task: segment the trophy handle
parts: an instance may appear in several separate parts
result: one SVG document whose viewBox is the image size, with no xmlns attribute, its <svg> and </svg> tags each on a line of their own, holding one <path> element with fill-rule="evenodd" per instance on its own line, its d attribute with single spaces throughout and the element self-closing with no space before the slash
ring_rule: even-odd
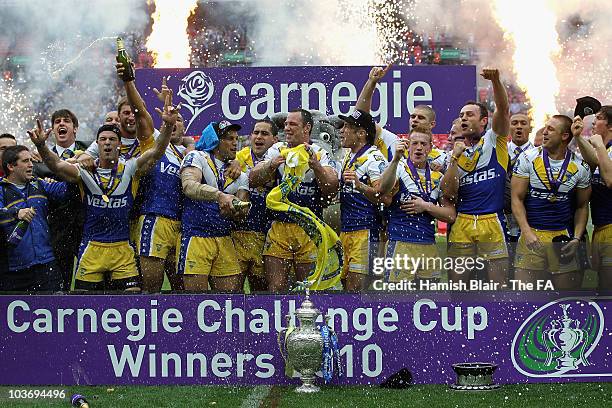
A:
<svg viewBox="0 0 612 408">
<path fill-rule="evenodd" d="M 278 340 L 278 345 L 281 356 L 286 364 L 288 356 L 287 347 L 286 341 L 288 328 L 282 328 L 278 333 L 277 342 Z"/>
</svg>

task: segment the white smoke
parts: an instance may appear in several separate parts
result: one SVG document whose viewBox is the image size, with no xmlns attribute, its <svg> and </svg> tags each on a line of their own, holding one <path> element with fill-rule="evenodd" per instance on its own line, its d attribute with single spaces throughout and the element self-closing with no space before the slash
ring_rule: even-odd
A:
<svg viewBox="0 0 612 408">
<path fill-rule="evenodd" d="M 11 101 L 0 97 L 0 113 L 8 118 L 0 123 L 1 131 L 13 133 L 22 141 L 27 138 L 25 130 L 32 127 L 35 119 L 43 111 L 51 112 L 57 109 L 66 108 L 74 112 L 79 120 L 78 139 L 92 138 L 91 134 L 100 125 L 106 111 L 114 105 L 116 78 L 114 70 L 114 39 L 117 35 L 127 31 L 143 32 L 148 18 L 144 3 L 138 0 L 103 0 L 89 1 L 67 0 L 23 0 L 15 1 L 5 0 L 0 3 L 2 10 L 0 36 L 9 42 L 21 44 L 28 62 L 19 67 L 11 83 L 1 83 L 2 90 L 11 89 L 15 95 L 13 99 L 24 101 L 27 106 L 17 106 Z M 89 48 L 84 49 L 100 37 L 112 37 L 97 42 Z M 49 127 L 50 117 L 41 117 Z M 65 65 L 80 54 L 72 64 Z"/>
</svg>

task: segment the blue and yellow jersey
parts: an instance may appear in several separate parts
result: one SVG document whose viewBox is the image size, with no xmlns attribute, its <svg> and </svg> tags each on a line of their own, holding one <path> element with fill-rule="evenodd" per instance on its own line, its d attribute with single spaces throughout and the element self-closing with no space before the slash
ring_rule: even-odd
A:
<svg viewBox="0 0 612 408">
<path fill-rule="evenodd" d="M 180 176 L 180 169 L 185 149 L 183 146 L 175 146 L 170 144 L 167 148 L 165 153 L 146 176 L 141 179 L 141 190 L 143 197 L 141 209 L 141 214 L 153 214 L 176 220 L 180 220 L 182 209 L 183 197 Z"/>
<path fill-rule="evenodd" d="M 350 164 L 356 154 L 349 150 L 346 154 L 342 162 L 337 162 L 338 167 L 337 170 L 340 181 L 341 221 L 341 231 L 346 232 L 369 229 L 380 229 L 380 217 L 376 205 L 367 199 L 365 195 L 353 188 L 352 183 L 342 183 L 342 174 L 348 170 L 354 170 L 362 183 L 371 186 L 372 182 L 377 181 L 381 176 L 388 164 L 380 151 L 374 146 L 372 146 Z"/>
<path fill-rule="evenodd" d="M 288 196 L 288 200 L 299 206 L 306 207 L 312 210 L 321 220 L 325 201 L 323 197 L 313 170 L 308 168 L 302 181 L 296 191 L 291 192 Z M 323 149 L 317 145 L 310 145 L 322 166 L 335 168 L 331 160 L 330 162 L 328 153 Z M 282 150 L 289 148 L 285 142 L 277 142 L 268 150 L 264 158 L 265 161 L 269 161 L 280 155 Z M 283 163 L 278 168 L 276 174 L 276 185 L 280 184 L 284 176 L 285 164 Z M 285 213 L 274 214 L 274 219 L 284 222 L 295 222 Z"/>
<path fill-rule="evenodd" d="M 10 247 L 8 251 L 8 270 L 15 271 L 25 269 L 38 264 L 45 264 L 55 259 L 53 253 L 47 220 L 49 200 L 59 202 L 65 199 L 68 185 L 64 182 L 48 183 L 44 180 L 34 179 L 24 186 L 18 186 L 5 179 L 0 178 L 0 206 L 3 210 L 0 214 L 0 229 L 4 235 L 1 239 L 7 239 L 19 221 L 17 216 L 19 209 L 30 208 L 35 209 L 35 215 L 18 245 L 14 247 Z"/>
<path fill-rule="evenodd" d="M 534 148 L 535 146 L 529 141 L 521 146 L 517 146 L 512 140 L 507 143 L 508 152 L 510 160 L 510 165 L 513 166 L 516 162 L 521 154 Z M 509 166 L 508 171 L 512 170 Z"/>
<path fill-rule="evenodd" d="M 409 200 L 413 196 L 419 196 L 425 200 L 430 202 L 437 203 L 440 196 L 440 182 L 443 174 L 436 171 L 430 171 L 431 185 L 431 191 L 428 197 L 424 198 L 410 172 L 406 159 L 401 159 L 397 169 L 396 176 L 399 183 L 399 191 L 394 195 L 390 210 L 390 215 L 388 223 L 389 240 L 415 243 L 428 244 L 435 242 L 435 218 L 427 212 L 411 215 L 400 209 L 401 202 Z M 419 176 L 419 182 L 425 192 L 426 190 L 426 169 L 417 169 Z"/>
<path fill-rule="evenodd" d="M 80 179 L 79 186 L 86 213 L 82 241 L 93 241 L 105 243 L 112 243 L 129 240 L 129 213 L 134 203 L 134 199 L 138 190 L 139 180 L 136 176 L 137 164 L 137 159 L 124 160 L 119 158 L 116 170 L 98 168 L 92 173 L 79 166 Z"/>
<path fill-rule="evenodd" d="M 542 146 L 528 151 L 520 156 L 514 168 L 513 177 L 520 177 L 529 179 L 529 188 L 524 203 L 529 225 L 533 228 L 543 230 L 565 230 L 573 217 L 573 211 L 571 201 L 571 197 L 576 188 L 588 188 L 591 182 L 590 172 L 586 163 L 577 157 L 575 153 L 571 153 L 571 158 L 559 189 L 556 193 L 551 192 L 551 188 L 546 171 L 542 154 Z M 563 161 L 550 159 L 550 165 L 554 178 L 558 177 Z"/>
<path fill-rule="evenodd" d="M 592 219 L 593 225 L 600 227 L 606 225 L 612 224 L 612 189 L 607 188 L 605 183 L 601 176 L 599 168 L 598 166 L 593 174 L 591 202 Z M 609 142 L 607 148 L 608 156 L 612 161 L 612 142 Z"/>
<path fill-rule="evenodd" d="M 221 217 L 219 205 L 216 201 L 209 201 L 195 200 L 185 197 L 182 219 L 182 237 L 216 237 L 229 236 L 232 225 L 231 220 Z M 193 166 L 202 172 L 201 183 L 209 185 L 229 194 L 235 194 L 240 190 L 248 191 L 248 179 L 245 173 L 241 173 L 238 179 L 224 178 L 226 164 L 204 151 L 191 151 L 184 157 L 181 169 Z"/>
<path fill-rule="evenodd" d="M 239 231 L 253 231 L 266 233 L 270 226 L 271 220 L 269 212 L 266 208 L 266 197 L 273 187 L 270 182 L 268 185 L 255 188 L 249 187 L 250 199 L 252 205 L 247 218 L 244 222 L 237 223 L 235 229 Z M 265 155 L 261 158 L 257 158 L 252 152 L 250 147 L 245 147 L 236 153 L 236 160 L 241 164 L 243 172 L 247 174 L 260 162 L 264 159 Z"/>
<path fill-rule="evenodd" d="M 433 164 L 439 166 L 442 170 L 443 173 L 446 167 L 447 157 L 447 153 L 434 147 L 430 152 L 427 159 L 428 163 Z"/>
<path fill-rule="evenodd" d="M 504 192 L 506 180 L 506 174 L 509 160 L 506 136 L 499 136 L 489 129 L 476 145 L 470 147 L 458 158 L 458 170 L 459 182 L 457 212 L 465 214 L 476 215 L 498 213 L 504 209 Z"/>
<path fill-rule="evenodd" d="M 399 137 L 395 134 L 387 130 L 377 126 L 376 130 L 377 130 L 376 138 L 374 144 L 388 162 L 392 160 L 396 147 Z"/>
</svg>

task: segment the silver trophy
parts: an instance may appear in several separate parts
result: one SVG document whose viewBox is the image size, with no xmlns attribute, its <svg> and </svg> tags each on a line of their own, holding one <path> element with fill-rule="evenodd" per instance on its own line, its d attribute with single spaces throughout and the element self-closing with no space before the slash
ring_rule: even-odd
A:
<svg viewBox="0 0 612 408">
<path fill-rule="evenodd" d="M 494 372 L 497 368 L 497 364 L 476 362 L 477 363 L 463 363 L 453 364 L 452 367 L 457 376 L 457 383 L 449 385 L 451 389 L 462 391 L 478 391 L 493 390 L 498 388 L 501 386 L 494 383 L 492 377 Z"/>
<path fill-rule="evenodd" d="M 587 343 L 585 340 L 587 337 L 587 332 L 583 329 L 579 328 L 579 320 L 571 319 L 568 315 L 569 304 L 561 304 L 563 311 L 563 318 L 551 321 L 551 327 L 543 332 L 546 347 L 547 351 L 547 359 L 544 365 L 548 365 L 552 364 L 553 352 L 548 344 L 552 344 L 557 350 L 562 352 L 561 356 L 557 358 L 557 369 L 578 369 L 577 362 L 585 366 L 590 365 L 584 353 Z M 570 354 L 577 349 L 580 347 L 578 359 Z M 574 323 L 574 327 L 570 326 Z"/>
<path fill-rule="evenodd" d="M 299 393 L 312 393 L 320 391 L 320 388 L 314 384 L 317 372 L 321 370 L 323 357 L 322 353 L 323 349 L 323 339 L 320 331 L 315 325 L 315 321 L 321 313 L 315 307 L 309 297 L 309 289 L 311 283 L 306 282 L 297 284 L 305 288 L 306 294 L 305 300 L 295 312 L 299 324 L 293 328 L 291 325 L 291 315 L 286 315 L 287 323 L 287 329 L 283 329 L 279 334 L 279 346 L 287 367 L 286 372 L 289 376 L 292 370 L 297 371 L 300 375 L 302 385 L 295 390 Z"/>
</svg>

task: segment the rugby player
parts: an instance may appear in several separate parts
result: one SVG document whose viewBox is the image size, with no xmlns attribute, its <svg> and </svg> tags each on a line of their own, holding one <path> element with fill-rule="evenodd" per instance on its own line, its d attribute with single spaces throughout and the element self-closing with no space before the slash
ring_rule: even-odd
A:
<svg viewBox="0 0 612 408">
<path fill-rule="evenodd" d="M 591 215 L 594 228 L 592 239 L 592 258 L 593 268 L 598 272 L 600 289 L 612 289 L 612 105 L 605 105 L 596 113 L 591 136 L 588 140 L 581 136 L 582 124 L 580 117 L 574 118 L 574 124 L 576 128 L 575 136 L 583 158 L 589 165 L 593 174 L 591 204 Z"/>
<path fill-rule="evenodd" d="M 588 215 L 588 204 L 591 191 L 591 178 L 588 165 L 567 148 L 572 138 L 572 119 L 563 115 L 556 115 L 547 121 L 543 134 L 543 146 L 521 153 L 515 166 L 511 184 L 512 192 L 512 210 L 521 232 L 516 251 L 515 270 L 515 279 L 524 282 L 534 283 L 538 280 L 550 279 L 556 289 L 578 289 L 581 285 L 582 277 L 578 270 L 575 254 L 581 238 L 585 232 Z M 574 227 L 568 242 L 562 246 L 559 257 L 552 246 L 553 238 L 570 235 L 566 229 L 573 217 Z M 575 193 L 575 210 L 572 209 L 571 197 Z"/>
<path fill-rule="evenodd" d="M 440 182 L 443 174 L 432 169 L 427 159 L 432 147 L 432 134 L 415 128 L 411 131 L 409 140 L 398 142 L 392 161 L 382 175 L 379 187 L 380 194 L 386 194 L 392 191 L 393 197 L 388 225 L 389 240 L 386 253 L 387 258 L 406 257 L 413 260 L 412 269 L 403 269 L 387 270 L 384 281 L 414 280 L 415 276 L 419 279 L 439 279 L 441 271 L 438 260 L 440 259 L 435 243 L 435 219 L 450 223 L 454 222 L 456 215 L 452 202 L 440 194 Z M 424 260 L 419 264 L 413 262 L 418 259 Z"/>
<path fill-rule="evenodd" d="M 231 234 L 236 250 L 236 255 L 240 264 L 242 276 L 248 279 L 250 291 L 264 291 L 268 287 L 265 275 L 263 254 L 265 239 L 271 223 L 270 215 L 266 208 L 266 197 L 273 187 L 272 182 L 264 186 L 255 188 L 249 188 L 250 199 L 252 206 L 247 218 L 245 221 L 237 224 Z M 237 153 L 235 162 L 239 164 L 242 171 L 248 173 L 264 159 L 266 153 L 271 146 L 278 142 L 278 128 L 274 122 L 269 119 L 261 119 L 256 122 L 250 136 L 250 146 L 245 147 Z"/>
<path fill-rule="evenodd" d="M 461 133 L 464 138 L 463 152 L 459 154 L 454 153 L 441 183 L 441 189 L 444 195 L 456 203 L 457 217 L 449 235 L 449 257 L 481 257 L 488 261 L 488 279 L 500 287 L 506 287 L 508 275 L 508 252 L 506 246 L 503 209 L 504 205 L 504 193 L 508 160 L 507 136 L 509 131 L 508 97 L 497 69 L 484 69 L 481 75 L 492 82 L 496 107 L 493 117 L 491 130 L 486 131 L 488 120 L 488 111 L 484 105 L 471 101 L 467 102 L 460 111 Z M 461 274 L 449 270 L 449 279 L 468 281 L 472 278 L 472 270 Z"/>
<path fill-rule="evenodd" d="M 371 115 L 366 111 L 356 110 L 349 116 L 338 115 L 343 122 L 341 130 L 341 139 L 342 147 L 348 149 L 342 162 L 341 167 L 337 169 L 340 179 L 341 225 L 341 231 L 340 239 L 342 243 L 344 260 L 342 274 L 342 280 L 346 291 L 357 291 L 366 288 L 370 282 L 370 267 L 373 257 L 378 256 L 380 236 L 381 222 L 378 212 L 379 207 L 383 202 L 383 196 L 377 190 L 380 176 L 387 166 L 387 162 L 382 154 L 374 144 L 376 133 L 375 123 Z M 391 203 L 388 197 L 387 204 Z"/>
<path fill-rule="evenodd" d="M 249 185 L 254 188 L 264 186 L 271 181 L 280 184 L 284 175 L 285 165 L 281 150 L 305 144 L 310 151 L 309 168 L 297 190 L 289 193 L 288 200 L 298 205 L 309 208 L 321 220 L 324 208 L 336 194 L 338 187 L 338 177 L 327 152 L 318 146 L 309 144 L 313 123 L 312 114 L 308 111 L 301 108 L 288 113 L 284 129 L 287 141 L 275 143 L 267 152 L 263 162 L 259 163 L 249 174 Z M 294 222 L 287 214 L 280 213 L 274 215 L 274 220 L 267 235 L 264 252 L 264 260 L 268 289 L 275 292 L 289 290 L 289 273 L 292 266 L 295 272 L 295 280 L 304 281 L 313 268 L 316 257 L 316 245 L 298 224 Z"/>
<path fill-rule="evenodd" d="M 185 156 L 181 168 L 181 180 L 185 198 L 182 218 L 181 241 L 177 263 L 178 273 L 183 276 L 185 290 L 194 291 L 208 290 L 209 284 L 217 290 L 235 292 L 239 291 L 243 282 L 233 242 L 230 236 L 232 224 L 228 217 L 245 218 L 249 208 L 235 209 L 232 201 L 238 199 L 245 201 L 249 200 L 247 175 L 243 173 L 236 179 L 225 176 L 225 170 L 236 156 L 239 125 L 224 121 L 210 123 L 204 131 L 201 138 L 196 145 L 197 150 L 191 151 Z"/>
<path fill-rule="evenodd" d="M 132 291 L 140 290 L 133 248 L 129 245 L 129 213 L 134 201 L 140 178 L 146 174 L 164 154 L 170 140 L 171 134 L 178 115 L 177 111 L 171 104 L 171 97 L 167 97 L 163 111 L 156 109 L 163 119 L 162 131 L 153 148 L 144 153 L 137 158 L 125 159 L 119 155 L 121 131 L 116 125 L 104 125 L 98 129 L 96 141 L 100 155 L 94 171 L 62 161 L 45 146 L 49 132 L 44 132 L 39 121 L 37 128 L 30 132 L 31 140 L 37 147 L 45 163 L 54 173 L 68 181 L 79 184 L 86 212 L 86 216 L 76 273 L 75 290 L 100 290 L 106 288 L 105 279 L 110 281 L 109 288 Z"/>
</svg>

